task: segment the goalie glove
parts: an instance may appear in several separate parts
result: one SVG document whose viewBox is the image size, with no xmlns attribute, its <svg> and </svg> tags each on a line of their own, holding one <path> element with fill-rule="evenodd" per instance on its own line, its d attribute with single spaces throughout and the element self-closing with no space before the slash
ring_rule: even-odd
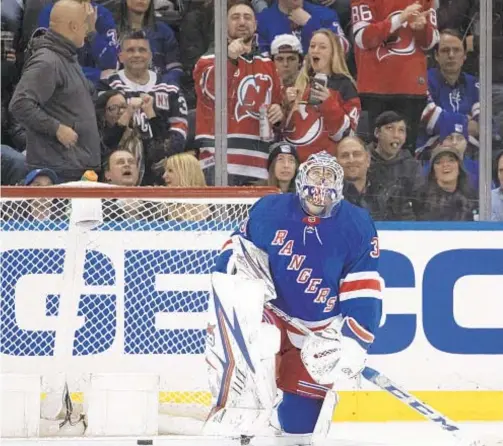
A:
<svg viewBox="0 0 503 446">
<path fill-rule="evenodd" d="M 367 355 L 367 351 L 374 339 L 373 335 L 360 326 L 356 320 L 350 317 L 338 318 L 322 331 L 313 333 L 306 337 L 301 352 L 301 360 L 314 381 L 320 384 L 332 384 L 343 377 L 351 379 L 357 376 L 365 366 Z"/>
<path fill-rule="evenodd" d="M 239 235 L 235 235 L 231 237 L 233 248 L 233 252 L 230 261 L 232 261 L 237 275 L 241 275 L 250 279 L 259 279 L 264 281 L 265 285 L 265 302 L 276 299 L 277 296 L 272 278 L 270 272 L 268 254 L 255 246 L 252 242 Z"/>
</svg>

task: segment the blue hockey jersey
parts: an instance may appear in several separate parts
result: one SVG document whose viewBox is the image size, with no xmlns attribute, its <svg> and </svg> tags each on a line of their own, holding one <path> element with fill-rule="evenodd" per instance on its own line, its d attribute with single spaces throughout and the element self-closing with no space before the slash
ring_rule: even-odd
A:
<svg viewBox="0 0 503 446">
<path fill-rule="evenodd" d="M 345 36 L 337 14 L 334 10 L 323 6 L 312 4 L 306 1 L 303 2 L 303 9 L 312 16 L 303 27 L 295 27 L 286 14 L 280 11 L 277 0 L 271 6 L 265 9 L 257 15 L 258 28 L 257 26 L 259 48 L 262 53 L 270 54 L 270 46 L 275 36 L 283 34 L 293 34 L 301 41 L 304 54 L 307 54 L 311 38 L 314 32 L 322 28 L 326 28 L 331 30 L 340 37 L 345 52 L 349 51 L 349 43 Z"/>
<path fill-rule="evenodd" d="M 459 80 L 456 85 L 452 86 L 446 82 L 438 68 L 433 68 L 428 70 L 428 102 L 421 119 L 423 128 L 418 137 L 416 153 L 420 155 L 425 151 L 433 148 L 437 143 L 440 131 L 444 121 L 448 120 L 448 116 L 454 114 L 461 115 L 468 121 L 468 116 L 472 119 L 478 121 L 480 112 L 479 93 L 479 83 L 477 78 L 466 73 L 461 73 Z M 471 136 L 469 136 L 469 143 L 477 148 L 479 144 L 478 140 Z"/>
<path fill-rule="evenodd" d="M 272 303 L 291 316 L 303 320 L 310 328 L 321 328 L 338 315 L 352 317 L 367 332 L 368 338 L 372 339 L 380 320 L 382 311 L 381 292 L 381 279 L 377 271 L 379 252 L 378 238 L 374 225 L 367 211 L 355 206 L 344 200 L 338 206 L 334 216 L 322 219 L 308 216 L 304 211 L 296 194 L 279 194 L 263 197 L 252 207 L 248 218 L 235 233 L 244 237 L 268 254 L 271 274 L 278 297 Z M 232 243 L 227 243 L 217 260 L 216 269 L 221 272 L 228 272 L 229 260 L 232 253 Z"/>
<path fill-rule="evenodd" d="M 78 59 L 85 75 L 92 83 L 96 85 L 100 79 L 101 71 L 108 69 L 117 69 L 118 65 L 118 48 L 116 24 L 110 11 L 102 5 L 98 4 L 92 3 L 92 7 L 97 7 L 96 33 L 88 37 L 83 47 L 78 50 Z M 39 16 L 38 26 L 44 28 L 49 28 L 50 15 L 53 5 L 49 3 L 41 12 Z"/>
<path fill-rule="evenodd" d="M 179 85 L 181 76 L 183 72 L 182 65 L 180 61 L 179 46 L 174 32 L 169 25 L 157 19 L 154 28 L 145 27 L 144 29 L 149 41 L 152 54 L 152 63 L 151 69 L 159 75 L 164 83 L 175 85 Z"/>
</svg>

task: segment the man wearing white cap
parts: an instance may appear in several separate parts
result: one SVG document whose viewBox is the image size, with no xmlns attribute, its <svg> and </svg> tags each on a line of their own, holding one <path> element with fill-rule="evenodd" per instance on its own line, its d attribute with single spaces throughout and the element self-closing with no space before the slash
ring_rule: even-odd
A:
<svg viewBox="0 0 503 446">
<path fill-rule="evenodd" d="M 281 34 L 274 38 L 271 44 L 271 55 L 276 67 L 279 76 L 284 87 L 289 87 L 294 85 L 302 63 L 303 52 L 301 43 L 298 38 L 291 34 Z"/>
</svg>

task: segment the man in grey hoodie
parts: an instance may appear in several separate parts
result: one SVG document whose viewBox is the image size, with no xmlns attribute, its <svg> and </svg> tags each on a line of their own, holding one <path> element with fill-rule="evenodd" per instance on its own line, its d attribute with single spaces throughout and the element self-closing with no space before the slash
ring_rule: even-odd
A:
<svg viewBox="0 0 503 446">
<path fill-rule="evenodd" d="M 39 168 L 50 168 L 56 172 L 62 181 L 72 181 L 80 179 L 84 172 L 89 169 L 99 171 L 101 162 L 100 149 L 100 141 L 90 84 L 85 77 L 77 59 L 77 49 L 83 46 L 90 20 L 96 20 L 95 12 L 89 3 L 81 3 L 70 0 L 59 0 L 51 11 L 49 31 L 33 42 L 33 52 L 27 61 L 9 107 L 12 114 L 25 127 L 27 136 L 27 163 L 30 169 Z"/>
</svg>

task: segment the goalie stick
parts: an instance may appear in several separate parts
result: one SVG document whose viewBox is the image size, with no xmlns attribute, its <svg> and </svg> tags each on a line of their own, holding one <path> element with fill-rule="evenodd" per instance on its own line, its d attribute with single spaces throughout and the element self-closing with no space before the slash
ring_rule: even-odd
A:
<svg viewBox="0 0 503 446">
<path fill-rule="evenodd" d="M 430 421 L 437 423 L 445 430 L 449 432 L 464 445 L 469 446 L 492 446 L 503 445 L 503 440 L 498 440 L 494 441 L 490 440 L 485 441 L 477 440 L 470 441 L 462 434 L 462 430 L 450 419 L 418 399 L 394 383 L 387 377 L 374 369 L 369 367 L 365 367 L 362 372 L 362 376 L 369 381 L 391 394 L 402 402 L 421 414 Z M 326 398 L 319 416 L 312 439 L 312 444 L 316 446 L 322 442 L 327 436 L 331 421 L 332 413 L 328 414 L 325 406 Z M 306 335 L 313 333 L 310 329 L 305 326 L 296 318 L 291 317 L 269 302 L 265 302 L 265 307 L 274 313 L 279 317 Z M 329 415 L 331 420 L 326 420 Z M 334 395 L 336 391 L 331 391 Z"/>
<path fill-rule="evenodd" d="M 363 377 L 377 386 L 391 394 L 396 398 L 416 411 L 432 422 L 437 423 L 443 429 L 448 432 L 468 446 L 482 446 L 503 445 L 503 439 L 494 441 L 490 440 L 485 441 L 477 440 L 468 440 L 463 436 L 460 428 L 451 420 L 397 385 L 384 375 L 374 369 L 366 366 L 362 372 Z"/>
</svg>

